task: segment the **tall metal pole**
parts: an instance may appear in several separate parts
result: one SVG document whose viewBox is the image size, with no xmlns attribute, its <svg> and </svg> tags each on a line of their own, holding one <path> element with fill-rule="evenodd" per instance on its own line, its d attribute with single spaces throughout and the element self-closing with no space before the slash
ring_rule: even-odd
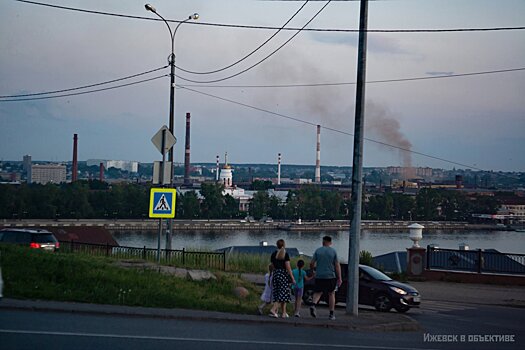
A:
<svg viewBox="0 0 525 350">
<path fill-rule="evenodd" d="M 162 161 L 160 165 L 160 185 L 163 186 L 164 184 L 164 178 L 165 160 L 165 156 L 166 134 L 166 130 L 164 127 L 162 130 L 162 139 L 161 143 L 162 155 Z M 159 218 L 159 227 L 157 243 L 157 263 L 160 264 L 161 248 L 161 237 L 163 225 L 162 222 L 162 218 Z"/>
<path fill-rule="evenodd" d="M 162 19 L 167 26 L 170 33 L 171 43 L 171 53 L 168 59 L 168 62 L 170 66 L 170 100 L 169 123 L 169 129 L 172 134 L 175 135 L 174 126 L 175 94 L 175 36 L 180 25 L 190 20 L 197 20 L 200 16 L 196 13 L 195 13 L 179 23 L 176 27 L 174 31 L 172 31 L 171 27 L 164 17 L 159 14 L 155 8 L 150 3 L 145 5 L 146 10 L 152 12 Z M 174 157 L 174 147 L 169 150 L 168 160 L 170 163 L 169 181 L 170 187 L 174 187 L 173 179 Z M 173 219 L 168 219 L 168 222 L 166 234 L 166 249 L 171 249 Z"/>
<path fill-rule="evenodd" d="M 359 240 L 361 228 L 362 179 L 363 147 L 364 118 L 365 102 L 366 57 L 367 32 L 368 0 L 361 0 L 360 7 L 360 18 L 359 37 L 356 92 L 353 157 L 352 176 L 352 189 L 351 200 L 353 207 L 353 214 L 349 236 L 348 273 L 348 292 L 346 300 L 346 313 L 358 316 L 359 271 Z"/>
</svg>

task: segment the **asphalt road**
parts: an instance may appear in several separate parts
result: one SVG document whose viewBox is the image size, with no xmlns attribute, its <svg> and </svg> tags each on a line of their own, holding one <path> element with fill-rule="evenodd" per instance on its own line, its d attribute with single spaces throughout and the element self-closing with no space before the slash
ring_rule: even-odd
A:
<svg viewBox="0 0 525 350">
<path fill-rule="evenodd" d="M 196 321 L 157 318 L 95 315 L 90 314 L 17 310 L 0 310 L 0 343 L 2 349 L 98 349 L 212 349 L 216 350 L 249 349 L 395 349 L 522 349 L 524 344 L 525 334 L 521 316 L 524 309 L 492 306 L 468 305 L 435 302 L 420 310 L 411 310 L 412 316 L 420 322 L 424 329 L 419 332 L 361 332 L 313 327 L 296 327 L 288 325 L 284 319 L 282 324 L 251 324 Z M 497 339 L 479 339 L 475 342 L 454 341 L 454 335 L 506 335 L 515 335 L 512 343 L 493 342 Z M 449 337 L 444 340 L 441 335 Z"/>
</svg>

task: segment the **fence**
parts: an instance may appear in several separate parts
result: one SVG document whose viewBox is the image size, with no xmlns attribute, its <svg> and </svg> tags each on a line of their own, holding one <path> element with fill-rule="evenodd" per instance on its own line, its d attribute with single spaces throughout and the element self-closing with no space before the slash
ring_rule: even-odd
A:
<svg viewBox="0 0 525 350">
<path fill-rule="evenodd" d="M 443 270 L 462 271 L 482 273 L 519 274 L 525 274 L 525 254 L 518 254 L 504 253 L 493 250 L 459 250 L 435 248 L 428 245 L 427 250 L 426 264 L 428 270 Z"/>
<path fill-rule="evenodd" d="M 157 249 L 144 247 L 142 248 L 135 247 L 117 246 L 106 244 L 98 244 L 84 243 L 72 241 L 61 241 L 60 250 L 64 252 L 79 253 L 96 256 L 106 256 L 121 259 L 139 259 L 156 262 L 158 253 Z M 209 268 L 226 270 L 226 252 L 206 252 L 188 251 L 183 248 L 182 250 L 173 250 L 161 249 L 160 262 L 166 264 L 185 267 L 198 268 Z"/>
</svg>

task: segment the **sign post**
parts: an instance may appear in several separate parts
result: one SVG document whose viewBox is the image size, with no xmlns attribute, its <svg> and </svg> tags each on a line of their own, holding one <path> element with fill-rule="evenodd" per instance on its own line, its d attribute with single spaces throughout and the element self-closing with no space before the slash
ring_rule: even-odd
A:
<svg viewBox="0 0 525 350">
<path fill-rule="evenodd" d="M 157 262 L 160 263 L 161 249 L 161 237 L 163 226 L 162 218 L 173 218 L 175 215 L 175 204 L 176 190 L 172 189 L 156 189 L 152 188 L 150 195 L 150 205 L 149 218 L 159 218 L 159 226 L 157 250 Z M 166 163 L 165 158 L 166 154 L 173 146 L 176 142 L 176 139 L 165 124 L 151 139 L 152 142 L 162 155 L 162 161 L 160 165 L 159 179 L 158 183 L 164 185 L 165 181 L 164 176 L 164 172 Z M 166 238 L 166 249 L 171 248 L 171 235 L 168 231 Z M 172 177 L 166 182 L 170 185 L 172 185 Z M 153 191 L 155 190 L 163 190 L 166 192 Z M 160 197 L 157 193 L 161 193 Z"/>
<path fill-rule="evenodd" d="M 160 258 L 161 254 L 160 250 L 160 244 L 162 228 L 162 218 L 175 218 L 176 202 L 176 189 L 170 188 L 151 188 L 150 193 L 149 218 L 159 218 L 159 231 L 158 235 L 157 256 L 157 262 L 160 263 Z"/>
</svg>

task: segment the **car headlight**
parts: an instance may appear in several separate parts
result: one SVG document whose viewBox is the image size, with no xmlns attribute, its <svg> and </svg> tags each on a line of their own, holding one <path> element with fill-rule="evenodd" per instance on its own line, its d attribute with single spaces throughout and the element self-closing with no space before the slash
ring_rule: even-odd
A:
<svg viewBox="0 0 525 350">
<path fill-rule="evenodd" d="M 405 290 L 395 287 L 390 286 L 389 288 L 393 291 L 397 293 L 398 294 L 402 295 L 406 295 L 408 293 Z"/>
</svg>

